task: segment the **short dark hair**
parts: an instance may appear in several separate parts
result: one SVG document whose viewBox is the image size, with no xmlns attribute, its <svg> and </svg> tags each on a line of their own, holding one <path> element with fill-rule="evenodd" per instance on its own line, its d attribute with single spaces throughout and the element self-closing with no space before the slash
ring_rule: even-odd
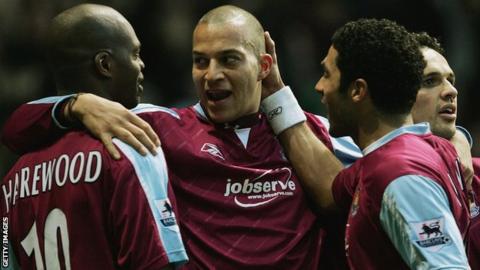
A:
<svg viewBox="0 0 480 270">
<path fill-rule="evenodd" d="M 392 21 L 385 19 L 359 19 L 359 20 L 347 23 L 336 31 L 332 38 L 333 47 L 338 51 L 336 63 L 341 73 L 341 89 L 346 89 L 351 82 L 359 77 L 367 80 L 370 96 L 375 107 L 381 112 L 387 114 L 404 114 L 409 112 L 415 101 L 418 90 L 421 85 L 422 76 L 425 65 L 418 43 L 404 27 Z"/>
<path fill-rule="evenodd" d="M 429 35 L 428 33 L 424 32 L 419 32 L 417 33 L 412 33 L 413 36 L 416 40 L 419 43 L 420 47 L 427 47 L 436 51 L 440 54 L 444 56 L 445 56 L 445 52 L 444 49 L 438 39 Z"/>
</svg>

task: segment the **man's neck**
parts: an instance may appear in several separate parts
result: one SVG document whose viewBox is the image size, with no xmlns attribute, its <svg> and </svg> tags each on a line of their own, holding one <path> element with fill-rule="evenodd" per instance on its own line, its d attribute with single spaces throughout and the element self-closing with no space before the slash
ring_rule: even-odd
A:
<svg viewBox="0 0 480 270">
<path fill-rule="evenodd" d="M 404 116 L 393 118 L 389 117 L 366 118 L 360 126 L 356 140 L 357 145 L 363 150 L 371 144 L 392 131 L 406 125 L 410 125 L 414 123 L 410 114 L 408 116 Z"/>
</svg>

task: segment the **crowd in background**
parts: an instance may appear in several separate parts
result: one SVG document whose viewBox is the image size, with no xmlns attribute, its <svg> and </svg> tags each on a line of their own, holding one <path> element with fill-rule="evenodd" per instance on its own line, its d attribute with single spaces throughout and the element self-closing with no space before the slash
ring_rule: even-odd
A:
<svg viewBox="0 0 480 270">
<path fill-rule="evenodd" d="M 456 85 L 458 92 L 458 124 L 468 128 L 474 139 L 473 155 L 480 156 L 480 110 L 475 103 L 480 102 L 480 91 L 476 91 L 480 83 L 480 78 L 477 74 L 480 70 L 480 0 L 323 0 L 311 1 L 266 0 L 244 1 L 216 1 L 160 0 L 156 1 L 136 0 L 114 0 L 110 1 L 87 1 L 111 6 L 123 14 L 132 24 L 142 44 L 141 56 L 145 63 L 144 102 L 171 107 L 181 107 L 197 102 L 191 76 L 191 42 L 193 29 L 200 16 L 210 9 L 223 4 L 232 4 L 248 10 L 260 20 L 276 42 L 277 52 L 284 81 L 291 86 L 304 109 L 325 116 L 323 108 L 318 106 L 320 97 L 314 91 L 315 84 L 321 75 L 320 63 L 331 42 L 330 37 L 336 28 L 348 21 L 362 17 L 389 18 L 405 26 L 409 31 L 425 31 L 440 39 L 446 50 L 447 59 L 456 74 Z M 62 10 L 85 1 L 74 0 L 50 1 L 16 0 L 0 0 L 0 128 L 12 111 L 21 104 L 41 97 L 55 95 L 55 86 L 43 57 L 43 39 L 49 20 Z M 4 175 L 16 157 L 4 147 L 0 145 L 0 175 Z"/>
</svg>

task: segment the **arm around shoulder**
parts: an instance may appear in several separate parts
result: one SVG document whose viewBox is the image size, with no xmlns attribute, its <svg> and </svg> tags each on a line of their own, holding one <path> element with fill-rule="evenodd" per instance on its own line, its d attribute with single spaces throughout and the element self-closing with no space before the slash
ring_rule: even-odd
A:
<svg viewBox="0 0 480 270">
<path fill-rule="evenodd" d="M 63 130 L 54 117 L 54 110 L 63 102 L 71 96 L 56 96 L 33 101 L 22 105 L 14 111 L 12 115 L 7 120 L 2 130 L 2 142 L 12 151 L 18 154 L 22 154 L 26 152 L 32 151 L 38 148 L 49 144 L 57 139 L 63 134 Z"/>
</svg>

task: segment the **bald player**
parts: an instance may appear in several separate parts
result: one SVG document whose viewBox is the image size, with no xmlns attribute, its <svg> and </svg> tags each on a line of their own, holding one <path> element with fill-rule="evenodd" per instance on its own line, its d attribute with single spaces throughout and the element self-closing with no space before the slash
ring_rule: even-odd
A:
<svg viewBox="0 0 480 270">
<path fill-rule="evenodd" d="M 273 58 L 265 52 L 264 31 L 258 20 L 245 10 L 232 6 L 222 6 L 207 13 L 199 21 L 193 34 L 193 54 L 192 75 L 199 99 L 196 105 L 181 109 L 172 109 L 142 104 L 132 110 L 151 124 L 161 140 L 169 167 L 169 174 L 177 199 L 179 214 L 178 219 L 190 260 L 185 269 L 318 269 L 324 240 L 323 220 L 317 216 L 272 130 L 268 123 L 266 115 L 259 111 L 262 88 L 262 80 L 269 74 Z M 81 95 L 72 107 L 72 113 L 96 134 L 102 133 L 98 127 L 106 123 L 118 126 L 109 113 L 111 102 L 91 95 Z M 339 142 L 330 140 L 327 130 L 322 123 L 325 119 L 303 112 L 294 117 L 306 121 L 316 136 L 332 149 Z M 29 105 L 29 110 L 41 115 L 36 126 L 40 135 L 42 128 L 51 123 L 50 110 L 37 110 Z M 15 133 L 28 134 L 28 129 L 17 129 L 9 122 L 5 138 L 19 146 Z M 21 121 L 27 110 L 25 107 L 16 113 L 13 121 Z M 119 116 L 125 112 L 115 111 Z"/>
<path fill-rule="evenodd" d="M 3 252 L 2 263 L 3 268 L 41 269 L 168 269 L 187 260 L 186 254 L 171 206 L 173 195 L 169 190 L 166 165 L 161 148 L 157 148 L 159 155 L 142 157 L 130 147 L 118 141 L 114 142 L 121 152 L 120 160 L 113 160 L 103 145 L 87 133 L 80 131 L 64 132 L 54 143 L 23 155 L 4 178 L 1 186 L 0 207 L 3 223 L 3 247 L 10 245 L 10 251 Z M 69 9 L 61 13 L 52 20 L 48 33 L 48 59 L 52 67 L 58 92 L 63 94 L 72 89 L 83 89 L 130 107 L 135 107 L 141 95 L 144 64 L 139 56 L 140 43 L 132 27 L 124 17 L 112 8 L 100 5 L 84 4 Z M 49 103 L 49 98 L 30 104 L 40 108 Z"/>
</svg>

